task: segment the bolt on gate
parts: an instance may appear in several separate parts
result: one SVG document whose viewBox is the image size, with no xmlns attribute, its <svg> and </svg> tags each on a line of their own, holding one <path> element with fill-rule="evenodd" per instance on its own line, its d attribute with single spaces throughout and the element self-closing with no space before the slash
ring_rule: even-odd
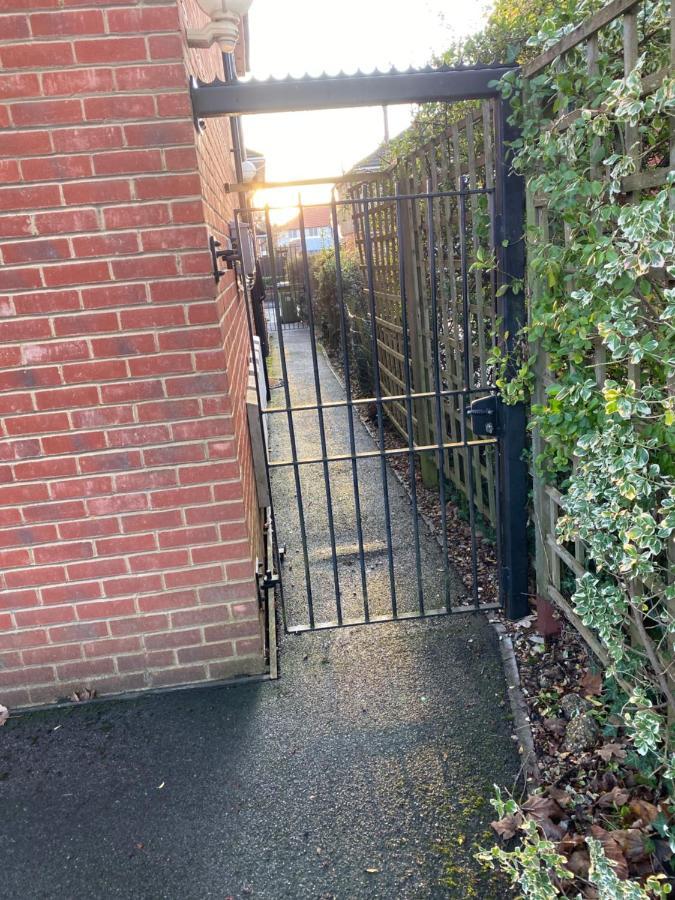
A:
<svg viewBox="0 0 675 900">
<path fill-rule="evenodd" d="M 192 85 L 196 117 L 396 103 L 491 98 L 494 155 L 484 152 L 485 178 L 458 176 L 450 189 L 440 189 L 432 171 L 423 186 L 416 180 L 390 182 L 386 191 L 353 185 L 329 202 L 334 304 L 328 315 L 317 307 L 317 277 L 309 249 L 306 222 L 309 205 L 297 204 L 298 240 L 293 248 L 280 247 L 270 209 L 241 208 L 236 214 L 240 248 L 243 228 L 252 234 L 255 251 L 267 274 L 267 325 L 279 382 L 270 405 L 258 404 L 268 438 L 267 480 L 272 504 L 267 531 L 272 546 L 268 568 L 281 568 L 284 626 L 291 632 L 495 607 L 480 598 L 477 523 L 489 507 L 494 527 L 500 602 L 514 619 L 527 612 L 525 411 L 502 403 L 484 352 L 494 342 L 508 360 L 518 331 L 524 321 L 522 220 L 523 192 L 522 180 L 510 170 L 508 144 L 516 137 L 508 121 L 508 103 L 496 96 L 494 84 L 507 67 L 478 67 L 397 73 Z M 469 527 L 470 589 L 460 581 L 446 550 L 453 537 L 448 511 L 453 473 L 463 484 Z M 418 491 L 435 483 L 441 550 L 420 523 Z M 401 514 L 400 486 L 390 465 L 398 460 L 407 462 L 410 514 Z M 351 222 L 358 257 L 356 287 L 353 253 L 346 252 L 340 229 Z M 261 329 L 247 288 L 250 336 L 255 359 L 254 332 Z M 489 289 L 477 296 L 471 285 L 482 265 Z M 266 388 L 254 365 L 259 402 Z M 370 435 L 362 421 L 370 413 Z M 481 239 L 487 254 L 475 253 Z"/>
</svg>

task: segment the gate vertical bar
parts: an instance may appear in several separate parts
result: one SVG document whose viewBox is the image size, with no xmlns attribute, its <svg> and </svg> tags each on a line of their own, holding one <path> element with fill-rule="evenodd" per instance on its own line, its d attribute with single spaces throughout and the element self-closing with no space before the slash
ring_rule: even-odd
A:
<svg viewBox="0 0 675 900">
<path fill-rule="evenodd" d="M 512 169 L 512 143 L 519 137 L 520 131 L 509 122 L 511 111 L 509 101 L 502 99 L 497 104 L 495 130 L 496 181 L 495 212 L 495 245 L 498 256 L 498 280 L 503 291 L 497 302 L 500 322 L 500 341 L 507 360 L 507 378 L 514 378 L 518 364 L 514 358 L 519 332 L 525 323 L 526 317 L 523 283 L 525 267 L 524 234 L 524 179 Z M 510 619 L 518 619 L 529 612 L 528 589 L 527 514 L 528 474 L 524 454 L 526 447 L 526 413 L 524 404 L 507 405 L 501 402 L 500 409 L 502 439 L 499 455 L 501 501 L 500 506 L 500 520 L 502 555 L 500 571 L 500 585 L 506 613 Z"/>
<path fill-rule="evenodd" d="M 362 198 L 364 213 L 364 235 L 367 275 L 367 284 L 371 322 L 371 349 L 374 372 L 374 383 L 377 412 L 381 475 L 383 488 L 383 501 L 387 543 L 389 576 L 391 596 L 392 614 L 393 618 L 397 618 L 397 604 L 390 508 L 388 485 L 387 463 L 384 452 L 385 448 L 384 435 L 383 408 L 380 377 L 379 356 L 377 340 L 377 317 L 376 313 L 374 279 L 372 247 L 368 196 Z"/>
<path fill-rule="evenodd" d="M 273 236 L 270 217 L 269 208 L 265 208 L 265 223 L 272 280 L 272 290 L 275 307 L 275 314 L 286 406 L 295 483 L 302 547 L 305 578 L 307 590 L 307 603 L 310 627 L 314 628 L 313 600 L 311 586 L 311 579 L 307 543 L 307 538 L 296 442 L 289 383 L 283 334 L 283 330 L 279 297 Z"/>
<path fill-rule="evenodd" d="M 354 415 L 351 384 L 351 371 L 349 357 L 348 336 L 343 285 L 342 269 L 336 200 L 334 191 L 331 196 L 331 217 L 336 273 L 336 292 L 339 309 L 341 346 L 347 409 L 352 478 L 354 499 L 361 582 L 365 622 L 370 622 L 369 610 L 361 512 L 360 496 L 353 415 Z"/>
<path fill-rule="evenodd" d="M 467 255 L 467 206 L 468 176 L 460 176 L 459 222 L 461 284 L 462 306 L 462 328 L 463 348 L 462 355 L 464 392 L 461 396 L 462 412 L 461 428 L 465 452 L 466 480 L 467 480 L 471 545 L 471 569 L 472 575 L 471 584 L 472 596 L 475 607 L 479 607 L 475 491 L 474 451 L 467 441 L 467 407 L 471 396 L 473 367 L 471 360 L 473 349 L 471 330 L 471 313 L 469 291 L 469 271 Z"/>
<path fill-rule="evenodd" d="M 445 414 L 444 403 L 441 393 L 442 389 L 440 366 L 439 328 L 437 290 L 436 234 L 434 225 L 433 196 L 428 182 L 427 213 L 428 255 L 429 263 L 431 311 L 430 329 L 433 360 L 432 369 L 433 375 L 436 430 L 438 481 L 442 540 L 443 544 L 444 592 L 446 610 L 450 608 L 450 574 L 448 548 L 447 515 L 445 485 L 445 458 L 446 452 L 443 447 L 445 431 L 444 418 Z M 447 321 L 443 326 L 447 328 Z"/>
<path fill-rule="evenodd" d="M 316 344 L 316 335 L 313 308 L 313 302 L 306 239 L 303 204 L 300 197 L 298 202 L 299 212 L 299 224 L 306 298 L 310 336 L 310 343 L 319 429 L 325 492 L 326 492 L 327 512 L 335 595 L 338 626 L 342 624 L 342 610 L 337 559 L 334 520 L 327 447 L 320 376 Z"/>
<path fill-rule="evenodd" d="M 401 297 L 405 390 L 407 395 L 405 400 L 406 416 L 406 427 L 408 439 L 408 457 L 414 533 L 419 613 L 424 616 L 424 597 L 420 542 L 414 443 L 414 429 L 412 407 L 413 402 L 410 396 L 413 390 L 412 384 L 410 354 L 410 341 L 408 329 L 406 277 L 404 246 L 404 232 L 402 218 L 402 200 L 396 199 L 396 222 L 398 249 L 399 277 L 399 289 Z M 447 606 L 449 612 L 449 602 Z"/>
</svg>

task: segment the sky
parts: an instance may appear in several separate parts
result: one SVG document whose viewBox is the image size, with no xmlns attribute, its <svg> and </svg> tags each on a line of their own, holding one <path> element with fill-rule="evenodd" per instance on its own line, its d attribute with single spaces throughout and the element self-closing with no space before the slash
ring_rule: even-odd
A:
<svg viewBox="0 0 675 900">
<path fill-rule="evenodd" d="M 478 29 L 486 18 L 486 0 L 253 0 L 249 15 L 251 75 L 257 77 L 295 75 L 363 71 L 426 65 L 432 54 L 444 51 L 454 38 L 464 36 Z M 375 150 L 384 139 L 384 119 L 381 107 L 251 116 L 243 118 L 245 144 L 266 156 L 266 180 L 275 181 L 340 175 Z M 259 192 L 253 199 L 256 204 L 284 205 L 296 201 L 298 188 Z M 412 109 L 408 105 L 389 108 L 389 129 L 392 137 L 409 125 Z M 303 202 L 321 202 L 329 198 L 329 188 L 303 188 Z"/>
</svg>

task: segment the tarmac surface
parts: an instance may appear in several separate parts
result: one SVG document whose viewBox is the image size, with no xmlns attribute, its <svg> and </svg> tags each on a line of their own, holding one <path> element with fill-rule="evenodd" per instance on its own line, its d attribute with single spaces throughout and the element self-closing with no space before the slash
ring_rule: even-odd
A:
<svg viewBox="0 0 675 900">
<path fill-rule="evenodd" d="M 281 679 L 222 688 L 202 688 L 27 714 L 10 720 L 0 731 L 0 897 L 21 900 L 37 898 L 159 900 L 327 898 L 509 898 L 508 888 L 483 874 L 473 855 L 476 844 L 489 846 L 492 784 L 512 787 L 519 763 L 510 731 L 505 685 L 494 632 L 482 616 L 463 615 L 286 636 L 282 644 Z"/>
<path fill-rule="evenodd" d="M 289 635 L 280 640 L 280 681 L 249 681 L 236 686 L 199 688 L 12 716 L 0 733 L 0 897 L 15 900 L 106 900 L 113 897 L 134 900 L 248 900 L 329 900 L 459 898 L 498 900 L 512 896 L 504 883 L 483 871 L 473 857 L 477 847 L 492 845 L 490 798 L 494 784 L 513 788 L 519 766 L 496 635 L 483 614 L 466 613 Z M 378 459 L 359 462 L 369 601 L 374 614 L 386 615 L 390 603 L 387 545 L 383 539 L 383 490 Z M 308 513 L 308 544 L 317 622 L 335 618 L 335 598 L 322 467 L 305 466 L 301 485 Z M 331 471 L 341 591 L 346 617 L 362 614 L 361 579 L 356 550 L 351 464 L 335 463 Z M 281 537 L 289 547 L 284 579 L 290 624 L 306 623 L 307 605 L 292 469 L 276 469 L 272 480 Z M 412 515 L 406 494 L 392 475 L 388 479 L 399 608 L 414 610 L 417 599 Z M 455 599 L 461 595 L 453 574 L 446 572 L 437 542 L 421 529 L 423 587 L 427 608 L 442 605 L 446 584 Z M 288 340 L 296 402 L 309 402 L 307 341 L 299 332 Z M 328 452 L 340 452 L 349 436 L 344 411 L 339 411 L 327 423 Z M 316 412 L 297 418 L 300 456 L 316 450 Z M 319 360 L 324 399 L 341 399 L 341 387 L 323 357 Z M 282 421 L 272 425 L 273 454 L 289 452 Z M 372 439 L 355 417 L 357 448 L 373 449 Z"/>
</svg>

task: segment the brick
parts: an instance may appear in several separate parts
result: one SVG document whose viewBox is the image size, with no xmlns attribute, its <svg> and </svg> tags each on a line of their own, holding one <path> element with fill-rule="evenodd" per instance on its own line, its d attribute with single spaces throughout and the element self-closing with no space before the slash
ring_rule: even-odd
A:
<svg viewBox="0 0 675 900">
<path fill-rule="evenodd" d="M 154 104 L 153 97 L 145 94 L 137 95 L 128 95 L 118 94 L 110 97 L 92 97 L 83 99 L 84 116 L 85 120 L 92 122 L 96 121 L 146 119 L 154 116 Z"/>
<path fill-rule="evenodd" d="M 159 303 L 193 301 L 199 299 L 208 299 L 214 297 L 214 283 L 212 278 L 183 278 L 179 280 L 168 280 L 150 285 L 151 300 Z"/>
<path fill-rule="evenodd" d="M 107 234 L 73 238 L 73 247 L 74 253 L 78 258 L 94 256 L 114 256 L 127 253 L 135 253 L 139 250 L 138 238 L 135 233 L 128 232 L 114 235 Z"/>
<path fill-rule="evenodd" d="M 199 593 L 200 603 L 206 604 L 217 603 L 226 603 L 232 600 L 239 600 L 248 598 L 255 594 L 256 590 L 252 580 L 247 582 L 240 582 L 229 584 L 225 584 L 210 586 L 205 586 L 199 589 Z M 243 617 L 242 613 L 237 611 L 240 604 L 233 606 L 233 614 L 239 618 Z M 257 616 L 257 602 L 255 607 Z"/>
<path fill-rule="evenodd" d="M 100 357 L 108 356 L 121 357 L 152 353 L 156 350 L 154 334 L 138 334 L 96 339 L 91 342 L 95 356 Z"/>
<path fill-rule="evenodd" d="M 13 160 L 0 160 L 0 179 L 4 184 L 17 183 L 22 180 L 21 179 L 19 167 L 17 162 Z"/>
<path fill-rule="evenodd" d="M 199 401 L 195 399 L 191 400 L 183 400 L 163 400 L 158 402 L 144 403 L 138 406 L 138 417 L 141 422 L 160 421 L 171 421 L 184 418 L 194 418 L 199 416 L 200 412 Z"/>
<path fill-rule="evenodd" d="M 224 393 L 228 391 L 228 379 L 224 373 L 203 375 L 191 375 L 187 377 L 166 379 L 166 390 L 168 395 L 172 397 L 179 397 L 189 395 L 196 395 L 202 397 L 207 394 L 214 393 Z M 223 355 L 219 351 L 219 356 Z"/>
<path fill-rule="evenodd" d="M 65 266 L 44 267 L 42 271 L 45 283 L 49 287 L 55 287 L 73 284 L 77 285 L 108 280 L 110 276 L 108 263 L 103 261 L 83 263 L 70 263 Z"/>
<path fill-rule="evenodd" d="M 135 516 L 133 515 L 125 516 L 122 521 L 122 528 L 124 533 L 132 533 L 138 531 L 145 531 L 159 529 L 172 528 L 183 524 L 180 512 L 176 510 L 165 510 L 167 511 L 153 512 Z"/>
<path fill-rule="evenodd" d="M 226 658 L 234 655 L 234 644 L 230 641 L 225 642 L 205 644 L 200 646 L 184 648 L 177 651 L 178 660 L 180 663 L 187 662 L 187 663 Z"/>
<path fill-rule="evenodd" d="M 14 304 L 17 315 L 29 316 L 50 313 L 56 313 L 70 311 L 79 308 L 79 296 L 77 290 L 57 290 L 51 291 L 43 290 L 33 293 L 26 293 L 14 296 Z M 36 386 L 44 382 L 36 381 L 31 384 Z M 40 377 L 47 377 L 44 370 Z"/>
<path fill-rule="evenodd" d="M 199 176 L 195 174 L 180 174 L 140 178 L 136 179 L 136 191 L 138 200 L 169 199 L 184 196 L 199 196 L 201 191 Z"/>
<path fill-rule="evenodd" d="M 59 129 L 53 132 L 52 137 L 55 152 L 84 152 L 96 150 L 121 148 L 123 144 L 123 131 L 121 125 L 102 125 L 98 126 Z M 85 100 L 85 110 L 88 104 Z M 65 75 L 69 73 L 57 73 Z"/>
<path fill-rule="evenodd" d="M 167 615 L 161 614 L 153 615 L 139 616 L 131 618 L 111 620 L 110 625 L 110 633 L 114 636 L 124 636 L 138 634 L 146 634 L 152 632 L 165 630 L 168 628 L 169 620 Z"/>
<path fill-rule="evenodd" d="M 120 672 L 127 672 L 142 671 L 153 668 L 161 668 L 175 664 L 175 658 L 172 651 L 160 651 L 153 653 L 144 653 L 131 656 L 123 656 L 118 658 L 117 663 Z"/>
<path fill-rule="evenodd" d="M 113 486 L 112 478 L 108 476 L 101 476 L 93 478 L 83 478 L 69 479 L 52 483 L 49 488 L 52 499 L 65 499 L 89 497 L 112 492 Z"/>
<path fill-rule="evenodd" d="M 188 94 L 185 90 L 173 93 L 163 94 L 156 95 L 156 99 L 157 115 L 161 117 L 169 117 L 173 118 L 183 116 L 191 119 L 192 112 Z"/>
<path fill-rule="evenodd" d="M 65 202 L 69 205 L 102 204 L 108 204 L 115 201 L 131 201 L 131 187 L 128 180 L 104 180 L 100 179 L 96 181 L 87 181 L 79 183 L 68 183 L 63 185 L 63 191 Z"/>
<path fill-rule="evenodd" d="M 44 604 L 72 604 L 77 602 L 94 600 L 101 597 L 101 587 L 99 583 L 93 581 L 91 582 L 69 583 L 48 588 L 44 588 L 41 592 L 42 599 Z"/>
<path fill-rule="evenodd" d="M 26 269 L 6 269 L 0 270 L 0 290 L 10 291 L 32 289 L 42 286 L 42 281 L 40 271 L 36 268 L 28 268 Z"/>
<path fill-rule="evenodd" d="M 30 553 L 25 549 L 13 548 L 15 549 L 0 551 L 0 565 L 3 570 L 14 568 L 18 568 L 27 566 L 31 564 Z"/>
<path fill-rule="evenodd" d="M 29 160 L 22 160 L 21 169 L 24 181 L 28 182 L 35 181 L 62 181 L 73 179 L 92 177 L 92 165 L 90 157 L 75 155 L 77 156 L 45 157 L 39 157 Z"/>
<path fill-rule="evenodd" d="M 19 545 L 31 546 L 37 543 L 46 542 L 56 540 L 57 536 L 55 525 L 38 525 L 40 526 L 23 527 L 15 529 L 0 531 L 0 547 L 7 547 Z"/>
<path fill-rule="evenodd" d="M 20 649 L 26 647 L 41 646 L 47 642 L 47 632 L 43 629 L 37 629 L 32 631 L 16 632 L 4 633 L 0 632 L 0 649 Z M 14 615 L 19 615 L 19 612 Z"/>
<path fill-rule="evenodd" d="M 202 637 L 200 629 L 189 629 L 181 631 L 173 631 L 163 634 L 150 635 L 145 638 L 145 644 L 148 650 L 173 649 L 202 643 Z"/>
<path fill-rule="evenodd" d="M 22 610 L 14 612 L 17 628 L 21 629 L 26 628 L 31 628 L 35 626 L 48 626 L 54 624 L 62 624 L 73 622 L 75 618 L 75 613 L 72 606 L 40 606 L 39 608 L 30 610 Z"/>
<path fill-rule="evenodd" d="M 151 471 L 146 468 L 137 472 L 116 476 L 115 482 L 116 490 L 121 491 L 130 491 L 149 490 L 177 484 L 177 475 L 175 471 L 171 469 Z"/>
<path fill-rule="evenodd" d="M 74 124 L 82 120 L 82 109 L 80 100 L 74 99 L 58 99 L 16 103 L 12 108 L 12 119 L 15 126 L 51 125 Z"/>
<path fill-rule="evenodd" d="M 155 612 L 167 610 L 180 609 L 196 605 L 196 597 L 193 591 L 182 591 L 172 593 L 164 592 L 154 595 L 139 598 L 138 603 L 142 612 Z"/>
<path fill-rule="evenodd" d="M 22 484 L 18 483 L 10 486 L 0 487 L 0 504 L 33 503 L 48 499 L 48 489 L 46 485 L 37 483 L 35 484 Z"/>
<path fill-rule="evenodd" d="M 158 277 L 173 276 L 178 273 L 177 261 L 174 255 L 143 256 L 136 258 L 113 260 L 111 264 L 114 278 L 119 280 L 132 279 L 141 279 Z"/>
<path fill-rule="evenodd" d="M 55 13 L 31 13 L 30 22 L 33 36 L 40 37 L 63 35 L 70 37 L 74 35 L 100 34 L 104 32 L 103 14 L 97 10 L 67 11 L 61 10 Z"/>
<path fill-rule="evenodd" d="M 34 215 L 34 226 L 37 233 L 42 235 L 53 234 L 72 233 L 82 231 L 93 231 L 98 229 L 98 221 L 95 211 L 91 209 L 83 209 L 79 210 L 63 210 Z"/>
<path fill-rule="evenodd" d="M 162 589 L 162 578 L 160 574 L 153 573 L 149 574 L 136 574 L 126 577 L 107 580 L 103 581 L 103 586 L 104 596 L 112 598 L 122 596 L 127 596 L 156 591 Z"/>
<path fill-rule="evenodd" d="M 16 215 L 14 216 L 4 216 L 0 217 L 0 237 L 6 237 L 10 238 L 28 236 L 32 234 L 31 219 L 28 215 Z"/>
<path fill-rule="evenodd" d="M 203 526 L 193 528 L 177 529 L 159 534 L 159 546 L 164 549 L 181 546 L 188 546 L 192 544 L 200 544 L 217 541 L 218 537 L 217 529 L 213 526 Z"/>
<path fill-rule="evenodd" d="M 210 484 L 197 487 L 175 488 L 165 491 L 154 492 L 151 496 L 152 507 L 158 509 L 184 506 L 188 504 L 208 503 L 212 500 Z"/>
<path fill-rule="evenodd" d="M 159 6 L 150 8 L 126 9 L 110 9 L 107 14 L 108 30 L 112 33 L 129 33 L 148 32 L 155 33 L 161 31 L 179 31 L 179 25 L 176 6 Z"/>
<path fill-rule="evenodd" d="M 107 622 L 101 621 L 94 622 L 81 622 L 71 625 L 57 626 L 49 628 L 49 633 L 51 640 L 55 643 L 60 643 L 90 641 L 109 636 L 110 632 Z"/>
<path fill-rule="evenodd" d="M 36 460 L 14 466 L 14 474 L 17 481 L 21 481 L 35 479 L 60 478 L 78 474 L 76 460 L 71 457 L 69 458 L 63 458 Z"/>
<path fill-rule="evenodd" d="M 222 341 L 220 329 L 216 327 L 209 328 L 192 328 L 159 334 L 159 345 L 160 351 L 165 351 L 192 349 L 201 349 L 219 346 Z"/>
<path fill-rule="evenodd" d="M 46 42 L 40 43 L 31 41 L 31 43 L 6 45 L 0 49 L 0 60 L 4 69 L 23 68 L 29 68 L 34 71 L 40 68 L 69 66 L 74 63 L 73 49 L 71 43 L 61 42 Z"/>
<path fill-rule="evenodd" d="M 99 313 L 85 314 L 81 313 L 77 315 L 60 317 L 54 320 L 54 331 L 57 336 L 84 335 L 118 330 L 118 319 L 116 313 Z M 91 401 L 98 402 L 98 395 Z M 80 402 L 75 405 L 85 405 Z"/>
<path fill-rule="evenodd" d="M 70 518 L 80 518 L 84 513 L 84 505 L 78 501 L 69 501 L 26 507 L 24 510 L 24 517 L 28 522 L 50 521 L 57 520 L 59 521 Z"/>
<path fill-rule="evenodd" d="M 12 16 L 3 16 L 0 20 L 0 30 L 3 40 L 9 41 L 24 38 L 30 36 L 29 21 L 27 16 L 23 15 L 14 15 Z"/>
<path fill-rule="evenodd" d="M 68 417 L 65 413 L 55 413 L 5 419 L 5 427 L 8 434 L 38 434 L 46 432 L 65 430 L 70 428 Z"/>
<path fill-rule="evenodd" d="M 25 344 L 21 349 L 21 362 L 25 365 L 35 365 L 64 362 L 85 359 L 89 356 L 89 348 L 86 342 L 82 340 L 75 341 L 71 340 L 41 344 Z"/>
<path fill-rule="evenodd" d="M 155 426 L 136 427 L 111 431 L 108 436 L 108 442 L 110 447 L 140 446 L 144 444 L 155 444 L 169 441 L 171 437 L 169 428 L 165 425 L 153 425 Z"/>
<path fill-rule="evenodd" d="M 81 429 L 95 429 L 108 426 L 122 424 L 126 424 L 133 421 L 133 411 L 131 407 L 127 406 L 115 406 L 113 407 L 100 407 L 92 409 L 82 410 L 76 410 L 71 413 L 71 419 L 74 427 Z"/>
<path fill-rule="evenodd" d="M 34 74 L 17 73 L 3 76 L 0 76 L 0 99 L 9 99 L 29 97 L 36 97 L 40 95 L 40 88 L 38 76 Z M 6 19 L 0 22 L 0 29 L 3 29 L 3 38 L 7 37 L 4 32 L 6 24 Z"/>
<path fill-rule="evenodd" d="M 182 43 L 179 37 L 170 35 L 164 36 L 155 36 L 148 39 L 149 50 L 151 59 L 182 59 Z"/>
<path fill-rule="evenodd" d="M 35 560 L 37 564 L 65 562 L 78 559 L 85 559 L 93 557 L 94 553 L 93 546 L 90 542 L 79 542 L 81 543 L 62 544 L 49 547 L 37 547 L 34 551 Z"/>
<path fill-rule="evenodd" d="M 98 390 L 95 386 L 85 387 L 71 387 L 65 386 L 61 389 L 48 391 L 40 391 L 35 394 L 37 410 L 64 409 L 71 409 L 77 407 L 94 405 L 99 402 Z"/>
<path fill-rule="evenodd" d="M 171 588 L 204 584 L 222 579 L 222 570 L 221 566 L 207 566 L 209 567 L 194 568 L 184 571 L 166 573 L 164 577 L 167 588 Z"/>
<path fill-rule="evenodd" d="M 59 532 L 62 538 L 66 540 L 104 536 L 119 533 L 119 525 L 116 519 L 113 518 L 109 519 L 101 519 L 70 522 L 60 522 L 58 526 Z"/>
<path fill-rule="evenodd" d="M 97 287 L 83 288 L 81 292 L 84 309 L 123 306 L 132 305 L 136 303 L 144 303 L 146 299 L 146 286 L 142 284 L 114 285 L 113 284 Z"/>
<path fill-rule="evenodd" d="M 21 241 L 4 247 L 3 254 L 6 263 L 10 265 L 18 263 L 33 262 L 40 260 L 68 259 L 70 252 L 68 241 L 63 238 L 55 238 L 51 240 L 35 241 Z"/>
<path fill-rule="evenodd" d="M 193 367 L 191 356 L 185 352 L 181 354 L 164 354 L 129 360 L 130 375 L 135 376 L 161 375 L 169 373 L 190 372 Z"/>
<path fill-rule="evenodd" d="M 50 454 L 67 453 L 75 453 L 80 454 L 91 451 L 103 449 L 107 446 L 106 441 L 106 437 L 104 432 L 77 433 L 69 432 L 71 433 L 49 436 L 42 439 L 43 446 L 46 453 Z"/>
<path fill-rule="evenodd" d="M 15 210 L 37 209 L 43 207 L 56 206 L 60 205 L 60 194 L 58 185 L 41 185 L 26 187 L 14 187 L 4 188 L 0 196 L 0 210 L 8 211 Z"/>
<path fill-rule="evenodd" d="M 61 567 L 52 567 L 33 568 L 26 570 L 7 571 L 3 574 L 8 588 L 35 587 L 65 580 L 65 570 Z"/>
<path fill-rule="evenodd" d="M 127 377 L 127 368 L 125 362 L 121 360 L 107 360 L 103 361 L 95 361 L 63 366 L 64 381 L 67 383 L 92 382 L 121 379 Z"/>
<path fill-rule="evenodd" d="M 172 436 L 177 441 L 187 441 L 220 436 L 231 436 L 233 433 L 233 427 L 230 419 L 222 418 L 223 419 L 203 420 L 194 422 L 182 423 L 177 423 L 172 426 Z"/>
<path fill-rule="evenodd" d="M 23 668 L 15 671 L 0 671 L 0 687 L 13 686 L 23 686 L 26 680 L 27 674 Z M 55 679 L 55 673 L 53 667 L 36 667 L 31 669 L 30 674 L 31 683 L 38 683 L 53 682 Z"/>
<path fill-rule="evenodd" d="M 80 662 L 68 663 L 56 666 L 59 680 L 89 678 L 113 673 L 115 669 L 113 660 L 105 658 L 98 658 Z"/>
<path fill-rule="evenodd" d="M 207 233 L 205 227 L 187 226 L 185 227 L 144 231 L 142 235 L 143 248 L 145 252 L 155 252 L 170 249 L 184 249 L 204 246 L 207 242 Z"/>
<path fill-rule="evenodd" d="M 120 494 L 96 499 L 91 499 L 87 501 L 87 509 L 90 515 L 99 516 L 115 515 L 121 512 L 137 511 L 147 509 L 148 505 L 148 501 L 147 497 L 141 494 Z"/>
<path fill-rule="evenodd" d="M 115 656 L 119 654 L 132 652 L 140 650 L 142 646 L 140 637 L 133 637 L 103 639 L 103 640 L 83 643 L 82 647 L 84 654 L 87 658 L 103 656 Z"/>
<path fill-rule="evenodd" d="M 258 637 L 235 641 L 235 652 L 237 656 L 256 655 L 260 655 L 262 651 L 260 638 Z"/>
<path fill-rule="evenodd" d="M 83 457 L 80 461 L 80 468 L 83 473 L 88 473 L 121 470 L 127 470 L 133 468 L 138 468 L 141 464 L 141 456 L 139 452 L 135 451 L 126 451 L 99 455 L 88 457 Z"/>
<path fill-rule="evenodd" d="M 171 172 L 192 171 L 198 167 L 198 157 L 195 147 L 166 148 L 164 155 L 164 165 L 166 170 Z"/>
<path fill-rule="evenodd" d="M 143 38 L 129 37 L 111 39 L 107 36 L 105 39 L 95 40 L 75 41 L 73 45 L 76 60 L 80 63 L 93 64 L 118 63 L 145 60 L 146 56 L 145 42 Z"/>
<path fill-rule="evenodd" d="M 201 200 L 192 200 L 171 203 L 171 218 L 173 223 L 177 225 L 184 224 L 201 223 L 204 218 L 204 214 L 203 205 Z"/>
<path fill-rule="evenodd" d="M 48 646 L 24 650 L 22 654 L 24 665 L 30 666 L 76 660 L 82 658 L 82 653 L 81 648 L 77 645 L 60 645 L 62 646 L 48 645 Z"/>
<path fill-rule="evenodd" d="M 134 603 L 131 598 L 113 600 L 109 599 L 102 600 L 95 602 L 78 604 L 77 609 L 78 616 L 81 620 L 100 619 L 111 619 L 116 617 L 133 615 L 134 611 Z"/>
<path fill-rule="evenodd" d="M 94 69 L 70 70 L 42 73 L 42 89 L 45 96 L 97 93 L 114 92 L 114 85 L 113 70 L 109 69 L 95 68 Z"/>
<path fill-rule="evenodd" d="M 144 451 L 144 459 L 146 464 L 150 466 L 172 465 L 200 461 L 204 459 L 204 451 L 202 446 L 198 445 L 186 445 L 184 446 L 172 446 L 153 449 Z"/>
<path fill-rule="evenodd" d="M 186 80 L 186 73 L 183 64 L 165 65 L 147 65 L 135 67 L 132 66 L 116 69 L 117 90 L 122 91 L 153 91 L 170 88 L 184 87 Z"/>
<path fill-rule="evenodd" d="M 143 150 L 124 150 L 111 153 L 99 153 L 94 158 L 94 168 L 97 175 L 108 175 L 131 174 L 161 171 L 162 167 L 162 160 L 161 153 L 157 150 L 147 149 Z"/>
<path fill-rule="evenodd" d="M 136 381 L 132 380 L 127 382 L 105 385 L 100 388 L 102 403 L 118 403 L 153 399 L 163 396 L 163 385 L 158 381 Z M 123 312 L 120 326 L 125 329 L 125 315 Z"/>
<path fill-rule="evenodd" d="M 96 542 L 96 551 L 99 556 L 112 555 L 120 555 L 157 549 L 157 539 L 154 534 L 140 535 L 135 534 L 128 536 L 118 536 L 107 538 L 103 538 Z"/>
<path fill-rule="evenodd" d="M 153 147 L 179 145 L 193 145 L 195 138 L 194 125 L 188 121 L 165 122 L 161 121 L 126 125 L 124 130 L 127 146 L 132 147 Z"/>
<path fill-rule="evenodd" d="M 103 210 L 104 221 L 107 229 L 134 228 L 169 224 L 171 220 L 170 208 L 168 204 L 162 203 L 147 203 L 145 204 L 135 204 L 128 206 L 115 206 Z"/>
<path fill-rule="evenodd" d="M 5 133 L 0 133 L 0 156 L 19 157 L 29 154 L 33 156 L 51 153 L 52 147 L 49 132 L 25 132 L 13 131 Z"/>
</svg>

